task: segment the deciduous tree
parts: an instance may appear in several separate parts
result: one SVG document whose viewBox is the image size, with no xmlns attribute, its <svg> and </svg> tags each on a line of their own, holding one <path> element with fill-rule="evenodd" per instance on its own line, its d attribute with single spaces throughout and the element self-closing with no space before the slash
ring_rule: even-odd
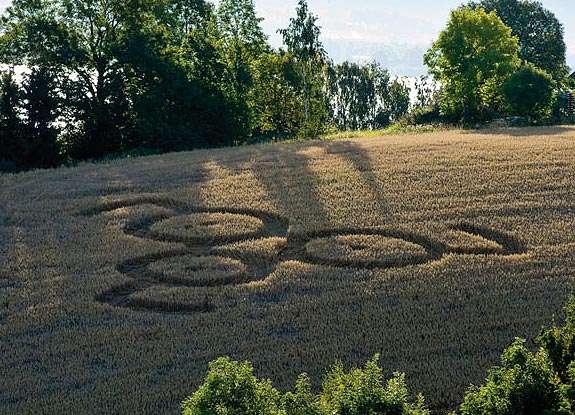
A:
<svg viewBox="0 0 575 415">
<path fill-rule="evenodd" d="M 291 18 L 288 28 L 279 30 L 288 51 L 293 58 L 301 76 L 301 83 L 299 87 L 303 103 L 303 112 L 301 134 L 305 138 L 317 136 L 321 131 L 327 117 L 327 101 L 323 90 L 324 84 L 324 70 L 326 58 L 326 53 L 319 39 L 321 30 L 317 23 L 318 18 L 310 13 L 306 0 L 299 0 L 296 10 L 296 17 Z"/>
<path fill-rule="evenodd" d="M 253 0 L 222 0 L 217 10 L 217 36 L 214 40 L 220 55 L 224 68 L 223 78 L 220 83 L 220 87 L 224 94 L 235 106 L 235 116 L 237 123 L 241 128 L 243 136 L 249 136 L 255 126 L 253 110 L 255 104 L 251 100 L 252 95 L 250 93 L 254 85 L 259 60 L 269 49 L 266 36 L 260 26 L 262 19 L 257 17 Z"/>
<path fill-rule="evenodd" d="M 22 92 L 14 79 L 14 72 L 10 70 L 1 73 L 0 96 L 0 162 L 2 167 L 8 169 L 13 169 L 19 166 L 22 156 L 24 150 L 22 136 L 24 128 L 22 121 L 20 112 L 22 104 Z"/>
<path fill-rule="evenodd" d="M 511 35 L 511 31 L 494 12 L 486 13 L 483 9 L 466 7 L 452 11 L 449 22 L 425 56 L 424 61 L 429 68 L 431 74 L 444 85 L 440 106 L 444 114 L 454 114 L 465 123 L 479 121 L 482 108 L 501 104 L 500 90 L 503 83 L 519 66 L 520 62 L 517 54 L 519 49 L 517 38 Z"/>
<path fill-rule="evenodd" d="M 529 118 L 529 122 L 537 122 L 546 118 L 550 115 L 553 96 L 553 80 L 550 75 L 530 64 L 527 64 L 522 67 L 505 82 L 502 87 L 502 92 L 506 103 L 512 114 Z"/>
<path fill-rule="evenodd" d="M 568 73 L 568 68 L 566 64 L 566 45 L 564 39 L 564 27 L 552 12 L 544 8 L 539 1 L 523 0 L 482 0 L 477 2 L 470 2 L 471 7 L 481 7 L 487 12 L 495 11 L 504 23 L 511 28 L 512 34 L 518 38 L 520 47 L 519 54 L 520 59 L 530 63 L 552 75 L 555 80 L 562 80 Z"/>
</svg>

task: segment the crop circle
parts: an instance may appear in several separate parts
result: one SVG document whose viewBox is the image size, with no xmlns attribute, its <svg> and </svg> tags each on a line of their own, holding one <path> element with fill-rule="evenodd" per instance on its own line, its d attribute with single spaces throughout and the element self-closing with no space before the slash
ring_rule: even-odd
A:
<svg viewBox="0 0 575 415">
<path fill-rule="evenodd" d="M 149 236 L 156 239 L 179 242 L 204 243 L 235 241 L 255 237 L 263 230 L 264 224 L 261 219 L 255 217 L 242 214 L 228 213 L 193 213 L 186 215 L 178 216 L 163 220 L 153 224 L 150 228 Z"/>
<path fill-rule="evenodd" d="M 241 282 L 246 274 L 246 267 L 241 261 L 231 258 L 216 256 L 202 256 L 184 255 L 159 260 L 154 262 L 149 265 L 151 271 L 161 274 L 162 280 L 168 283 L 191 286 L 218 286 Z"/>
<path fill-rule="evenodd" d="M 372 267 L 397 267 L 426 262 L 430 258 L 427 250 L 419 244 L 398 238 L 374 234 L 346 234 L 342 235 L 334 235 L 312 239 L 305 246 L 306 256 L 314 262 L 321 264 L 337 266 Z"/>
</svg>

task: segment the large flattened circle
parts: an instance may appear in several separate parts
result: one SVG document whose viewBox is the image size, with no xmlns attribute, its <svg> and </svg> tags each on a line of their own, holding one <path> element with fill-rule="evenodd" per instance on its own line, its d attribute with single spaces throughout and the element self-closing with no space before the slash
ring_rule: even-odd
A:
<svg viewBox="0 0 575 415">
<path fill-rule="evenodd" d="M 428 249 L 417 242 L 381 234 L 357 233 L 344 233 L 324 236 L 311 239 L 305 244 L 305 254 L 308 260 L 313 263 L 341 267 L 370 268 L 390 268 L 421 264 L 433 259 Z"/>
<path fill-rule="evenodd" d="M 149 231 L 148 236 L 154 239 L 177 242 L 204 244 L 230 242 L 257 237 L 261 234 L 264 228 L 264 224 L 262 220 L 253 216 L 235 213 L 204 213 L 193 213 L 174 217 L 157 222 L 151 225 Z"/>
</svg>

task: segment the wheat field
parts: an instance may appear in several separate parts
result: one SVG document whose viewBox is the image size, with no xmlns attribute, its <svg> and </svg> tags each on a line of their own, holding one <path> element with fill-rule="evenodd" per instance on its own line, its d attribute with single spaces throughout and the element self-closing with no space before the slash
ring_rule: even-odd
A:
<svg viewBox="0 0 575 415">
<path fill-rule="evenodd" d="M 405 371 L 411 390 L 424 393 L 427 403 L 440 413 L 456 405 L 471 382 L 478 385 L 516 335 L 533 339 L 562 307 L 575 285 L 575 128 L 555 127 L 479 131 L 446 131 L 415 135 L 277 144 L 172 154 L 0 176 L 0 414 L 97 414 L 176 414 L 181 400 L 201 384 L 209 361 L 223 355 L 252 362 L 259 377 L 269 378 L 283 391 L 291 388 L 300 372 L 307 372 L 318 387 L 325 372 L 338 359 L 347 367 L 359 366 L 379 352 L 386 372 Z"/>
</svg>

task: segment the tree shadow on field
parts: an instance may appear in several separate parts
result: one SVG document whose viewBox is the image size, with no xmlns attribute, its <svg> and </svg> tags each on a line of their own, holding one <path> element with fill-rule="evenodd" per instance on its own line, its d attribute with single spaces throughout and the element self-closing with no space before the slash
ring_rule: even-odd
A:
<svg viewBox="0 0 575 415">
<path fill-rule="evenodd" d="M 250 164 L 250 169 L 257 180 L 263 187 L 281 214 L 290 219 L 290 225 L 297 226 L 307 222 L 307 218 L 312 217 L 314 222 L 326 225 L 330 222 L 328 213 L 319 196 L 319 189 L 318 176 L 309 168 L 310 157 L 302 153 L 302 150 L 312 149 L 312 145 L 308 143 L 293 143 L 271 146 L 260 146 L 254 149 L 254 156 Z"/>
<path fill-rule="evenodd" d="M 572 133 L 575 137 L 575 126 L 559 125 L 561 126 L 539 126 L 519 127 L 489 126 L 484 128 L 467 130 L 465 133 L 470 134 L 480 134 L 507 137 L 514 137 L 518 138 L 522 137 L 543 136 L 554 136 Z"/>
<path fill-rule="evenodd" d="M 325 147 L 326 153 L 332 155 L 339 156 L 343 158 L 352 165 L 356 172 L 361 175 L 363 183 L 371 192 L 372 200 L 376 206 L 378 212 L 381 216 L 389 213 L 389 208 L 384 201 L 382 196 L 383 192 L 380 186 L 380 180 L 374 173 L 374 168 L 369 150 L 355 142 L 350 140 L 342 140 L 328 143 Z"/>
</svg>

